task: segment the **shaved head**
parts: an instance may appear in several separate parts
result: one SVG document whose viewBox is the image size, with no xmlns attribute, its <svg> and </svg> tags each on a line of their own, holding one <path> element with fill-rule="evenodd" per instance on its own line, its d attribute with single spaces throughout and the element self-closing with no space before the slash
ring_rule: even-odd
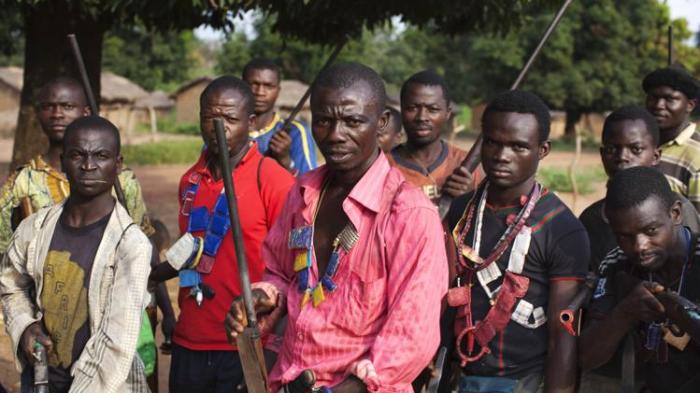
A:
<svg viewBox="0 0 700 393">
<path fill-rule="evenodd" d="M 381 77 L 371 68 L 362 64 L 350 62 L 351 63 L 336 63 L 327 68 L 320 73 L 312 87 L 311 96 L 311 102 L 312 108 L 317 102 L 317 98 L 321 89 L 347 89 L 355 85 L 365 85 L 370 98 L 375 105 L 375 111 L 378 115 L 384 112 L 385 108 L 386 94 L 384 82 Z"/>
<path fill-rule="evenodd" d="M 63 141 L 64 145 L 64 152 L 68 149 L 70 144 L 74 142 L 77 136 L 84 132 L 98 132 L 103 134 L 104 142 L 110 146 L 110 150 L 116 155 L 120 155 L 120 136 L 119 131 L 116 126 L 107 119 L 97 116 L 85 116 L 74 121 L 67 127 Z"/>
</svg>

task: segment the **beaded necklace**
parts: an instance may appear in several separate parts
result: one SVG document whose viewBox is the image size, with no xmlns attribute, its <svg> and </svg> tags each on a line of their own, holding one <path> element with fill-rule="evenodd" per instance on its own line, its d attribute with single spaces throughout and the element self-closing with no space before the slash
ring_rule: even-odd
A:
<svg viewBox="0 0 700 393">
<path fill-rule="evenodd" d="M 514 220 L 507 228 L 494 247 L 492 252 L 484 259 L 479 256 L 483 218 L 487 198 L 488 184 L 487 182 L 477 190 L 468 204 L 464 214 L 458 223 L 453 232 L 458 249 L 458 259 L 461 269 L 476 272 L 485 268 L 500 258 L 509 247 L 526 222 L 542 194 L 542 186 L 536 182 L 528 197 L 527 201 Z M 467 246 L 464 241 L 472 226 L 475 220 L 474 247 Z M 473 219 L 476 213 L 476 220 Z"/>
<path fill-rule="evenodd" d="M 315 285 L 310 285 L 310 272 L 312 264 L 313 242 L 314 227 L 319 210 L 330 182 L 326 181 L 321 192 L 313 217 L 311 225 L 294 229 L 290 232 L 289 243 L 289 248 L 301 248 L 294 259 L 294 270 L 297 275 L 298 291 L 303 294 L 301 306 L 305 306 L 311 300 L 314 307 L 319 306 L 326 298 L 325 291 L 332 292 L 338 288 L 333 279 L 337 271 L 342 251 L 347 255 L 359 239 L 359 235 L 353 224 L 349 222 L 336 237 L 332 243 L 332 252 L 325 273 Z"/>
</svg>

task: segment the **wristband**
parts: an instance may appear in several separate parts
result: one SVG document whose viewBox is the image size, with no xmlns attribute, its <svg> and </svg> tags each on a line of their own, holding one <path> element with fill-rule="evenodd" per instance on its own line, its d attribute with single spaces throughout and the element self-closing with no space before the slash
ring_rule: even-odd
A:
<svg viewBox="0 0 700 393">
<path fill-rule="evenodd" d="M 199 237 L 196 237 L 195 240 L 198 245 L 198 247 L 196 255 L 190 264 L 190 269 L 195 269 L 199 263 L 200 263 L 204 248 L 204 242 L 203 238 Z"/>
</svg>

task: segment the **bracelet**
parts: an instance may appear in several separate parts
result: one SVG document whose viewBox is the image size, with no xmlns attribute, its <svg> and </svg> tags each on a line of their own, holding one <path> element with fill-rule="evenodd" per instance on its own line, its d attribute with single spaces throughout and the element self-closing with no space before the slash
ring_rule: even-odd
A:
<svg viewBox="0 0 700 393">
<path fill-rule="evenodd" d="M 195 257 L 192 261 L 189 268 L 192 269 L 196 268 L 197 266 L 200 262 L 204 247 L 204 242 L 203 238 L 199 237 L 195 238 L 198 243 L 198 248 L 197 253 Z"/>
</svg>

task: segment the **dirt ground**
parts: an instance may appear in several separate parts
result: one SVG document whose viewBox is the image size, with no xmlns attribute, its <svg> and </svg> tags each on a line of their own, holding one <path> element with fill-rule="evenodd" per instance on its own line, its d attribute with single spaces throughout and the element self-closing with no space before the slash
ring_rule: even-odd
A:
<svg viewBox="0 0 700 393">
<path fill-rule="evenodd" d="M 164 166 L 150 166 L 133 168 L 142 185 L 145 200 L 152 215 L 165 223 L 174 239 L 178 234 L 177 223 L 177 187 L 180 177 L 189 166 L 185 165 L 168 165 Z M 14 368 L 12 350 L 7 336 L 4 332 L 4 326 L 0 326 L 0 384 L 12 393 L 19 392 L 18 374 Z M 595 191 L 587 195 L 579 196 L 574 205 L 572 195 L 567 193 L 559 194 L 562 200 L 573 209 L 577 215 L 587 206 L 604 196 L 604 183 L 595 184 Z M 568 168 L 573 158 L 573 153 L 567 152 L 552 152 L 541 165 L 548 167 Z M 6 177 L 11 154 L 12 141 L 0 140 L 0 174 L 1 184 Z M 161 393 L 168 393 L 167 382 L 169 366 L 169 356 L 159 355 L 159 376 Z M 576 171 L 583 172 L 595 166 L 600 165 L 597 153 L 583 153 L 577 167 Z M 176 281 L 171 281 L 168 286 L 172 301 L 177 313 L 177 285 Z M 158 328 L 157 344 L 162 343 L 162 337 Z M 457 142 L 461 145 L 465 145 L 469 142 Z"/>
</svg>

